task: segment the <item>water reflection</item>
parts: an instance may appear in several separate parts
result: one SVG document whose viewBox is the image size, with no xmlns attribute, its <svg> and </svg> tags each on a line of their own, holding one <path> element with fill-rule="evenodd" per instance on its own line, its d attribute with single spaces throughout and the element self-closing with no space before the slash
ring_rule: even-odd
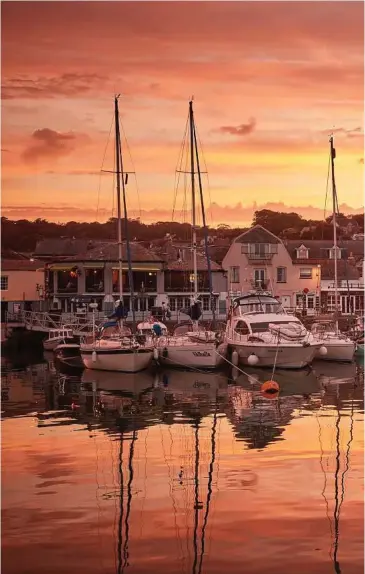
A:
<svg viewBox="0 0 365 574">
<path fill-rule="evenodd" d="M 139 573 L 160 571 L 205 574 L 224 572 L 324 572 L 356 572 L 362 567 L 362 455 L 361 428 L 364 410 L 362 365 L 322 365 L 308 371 L 275 373 L 281 391 L 273 398 L 263 394 L 260 386 L 268 377 L 267 371 L 257 369 L 244 373 L 198 373 L 168 370 L 127 375 L 85 370 L 80 377 L 59 373 L 50 361 L 18 371 L 4 370 L 2 375 L 3 453 L 3 559 L 6 572 L 23 572 L 21 559 L 29 555 L 27 573 L 47 573 L 55 555 L 59 556 L 54 571 L 123 572 Z M 40 518 L 31 528 L 39 533 L 34 541 L 27 522 L 29 511 L 41 515 L 51 502 L 53 520 Z M 44 539 L 44 520 L 52 533 L 52 544 Z M 42 461 L 42 472 L 36 471 L 27 461 Z M 62 563 L 66 543 L 68 561 Z M 24 546 L 21 558 L 16 548 Z"/>
</svg>

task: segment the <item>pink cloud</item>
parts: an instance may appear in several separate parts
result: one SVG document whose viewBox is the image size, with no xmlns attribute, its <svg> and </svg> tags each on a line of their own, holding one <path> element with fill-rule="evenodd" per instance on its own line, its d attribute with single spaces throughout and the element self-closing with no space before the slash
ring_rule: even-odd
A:
<svg viewBox="0 0 365 574">
<path fill-rule="evenodd" d="M 22 156 L 25 161 L 28 162 L 46 157 L 57 157 L 69 154 L 74 150 L 78 137 L 75 133 L 61 133 L 48 128 L 42 128 L 34 131 L 31 137 L 31 142 L 23 151 Z"/>
</svg>

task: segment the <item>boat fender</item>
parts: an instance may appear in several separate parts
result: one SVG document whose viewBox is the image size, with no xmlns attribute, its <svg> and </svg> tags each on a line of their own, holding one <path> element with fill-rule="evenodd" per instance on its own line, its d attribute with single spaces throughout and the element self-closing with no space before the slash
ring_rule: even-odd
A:
<svg viewBox="0 0 365 574">
<path fill-rule="evenodd" d="M 231 357 L 231 362 L 232 360 L 233 365 L 237 366 L 238 364 L 239 358 L 238 353 L 235 349 L 234 351 L 233 349 Z"/>
<path fill-rule="evenodd" d="M 259 359 L 256 354 L 252 353 L 248 356 L 247 360 L 248 364 L 252 366 L 257 365 L 259 363 Z"/>
<path fill-rule="evenodd" d="M 165 347 L 162 352 L 162 356 L 165 358 L 169 357 L 168 356 L 168 349 Z"/>
<path fill-rule="evenodd" d="M 92 355 L 91 359 L 92 357 L 92 362 L 96 362 L 97 358 L 97 354 L 96 351 L 94 351 L 93 350 Z"/>
<path fill-rule="evenodd" d="M 157 362 L 159 358 L 159 353 L 157 348 L 155 347 L 153 351 L 153 357 Z"/>
<path fill-rule="evenodd" d="M 309 347 L 310 345 L 311 344 L 307 341 L 306 341 L 304 342 L 303 343 L 303 347 Z"/>
<path fill-rule="evenodd" d="M 165 387 L 168 386 L 169 383 L 168 376 L 165 372 L 162 377 L 162 382 Z"/>
<path fill-rule="evenodd" d="M 319 354 L 322 356 L 326 356 L 327 354 L 327 349 L 323 344 L 319 349 Z"/>
<path fill-rule="evenodd" d="M 268 398 L 275 398 L 279 392 L 279 386 L 277 382 L 272 380 L 271 380 L 264 382 L 261 387 L 261 393 Z"/>
</svg>

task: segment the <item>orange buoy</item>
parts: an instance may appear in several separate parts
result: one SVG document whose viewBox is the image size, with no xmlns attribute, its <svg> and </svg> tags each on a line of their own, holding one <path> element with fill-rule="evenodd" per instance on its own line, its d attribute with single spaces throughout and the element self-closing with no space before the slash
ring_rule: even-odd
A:
<svg viewBox="0 0 365 574">
<path fill-rule="evenodd" d="M 275 398 L 279 391 L 279 386 L 277 382 L 272 380 L 271 380 L 264 382 L 261 387 L 261 392 L 265 397 L 270 398 Z"/>
</svg>

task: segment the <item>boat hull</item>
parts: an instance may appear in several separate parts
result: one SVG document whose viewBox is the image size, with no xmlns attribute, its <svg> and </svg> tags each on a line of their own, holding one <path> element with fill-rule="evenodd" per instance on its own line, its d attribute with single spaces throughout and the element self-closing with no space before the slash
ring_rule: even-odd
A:
<svg viewBox="0 0 365 574">
<path fill-rule="evenodd" d="M 252 366 L 248 359 L 251 354 L 255 354 L 258 358 L 257 367 L 273 367 L 275 364 L 277 368 L 288 369 L 299 369 L 305 367 L 310 364 L 313 360 L 317 351 L 321 345 L 279 345 L 264 345 L 265 344 L 256 345 L 229 343 L 230 351 L 237 351 L 239 364 Z"/>
<path fill-rule="evenodd" d="M 159 364 L 167 366 L 181 368 L 215 369 L 221 366 L 225 361 L 227 350 L 227 345 L 223 343 L 217 347 L 215 343 L 185 343 L 181 345 L 173 345 L 166 343 L 166 345 L 162 345 L 158 347 L 159 355 Z"/>
<path fill-rule="evenodd" d="M 152 348 L 125 349 L 121 348 L 117 349 L 102 349 L 90 347 L 89 349 L 81 349 L 81 356 L 84 366 L 89 369 L 108 371 L 116 371 L 133 373 L 141 371 L 147 368 L 150 364 L 152 360 L 153 354 Z"/>
<path fill-rule="evenodd" d="M 355 349 L 355 343 L 351 342 L 337 342 L 328 340 L 327 342 L 326 339 L 323 343 L 327 350 L 327 354 L 323 356 L 317 352 L 315 356 L 315 360 L 335 361 L 348 362 L 352 362 L 354 357 Z"/>
<path fill-rule="evenodd" d="M 57 339 L 47 340 L 43 341 L 43 347 L 45 351 L 55 350 L 58 345 L 62 342 L 63 342 L 64 338 L 61 338 Z"/>
</svg>

